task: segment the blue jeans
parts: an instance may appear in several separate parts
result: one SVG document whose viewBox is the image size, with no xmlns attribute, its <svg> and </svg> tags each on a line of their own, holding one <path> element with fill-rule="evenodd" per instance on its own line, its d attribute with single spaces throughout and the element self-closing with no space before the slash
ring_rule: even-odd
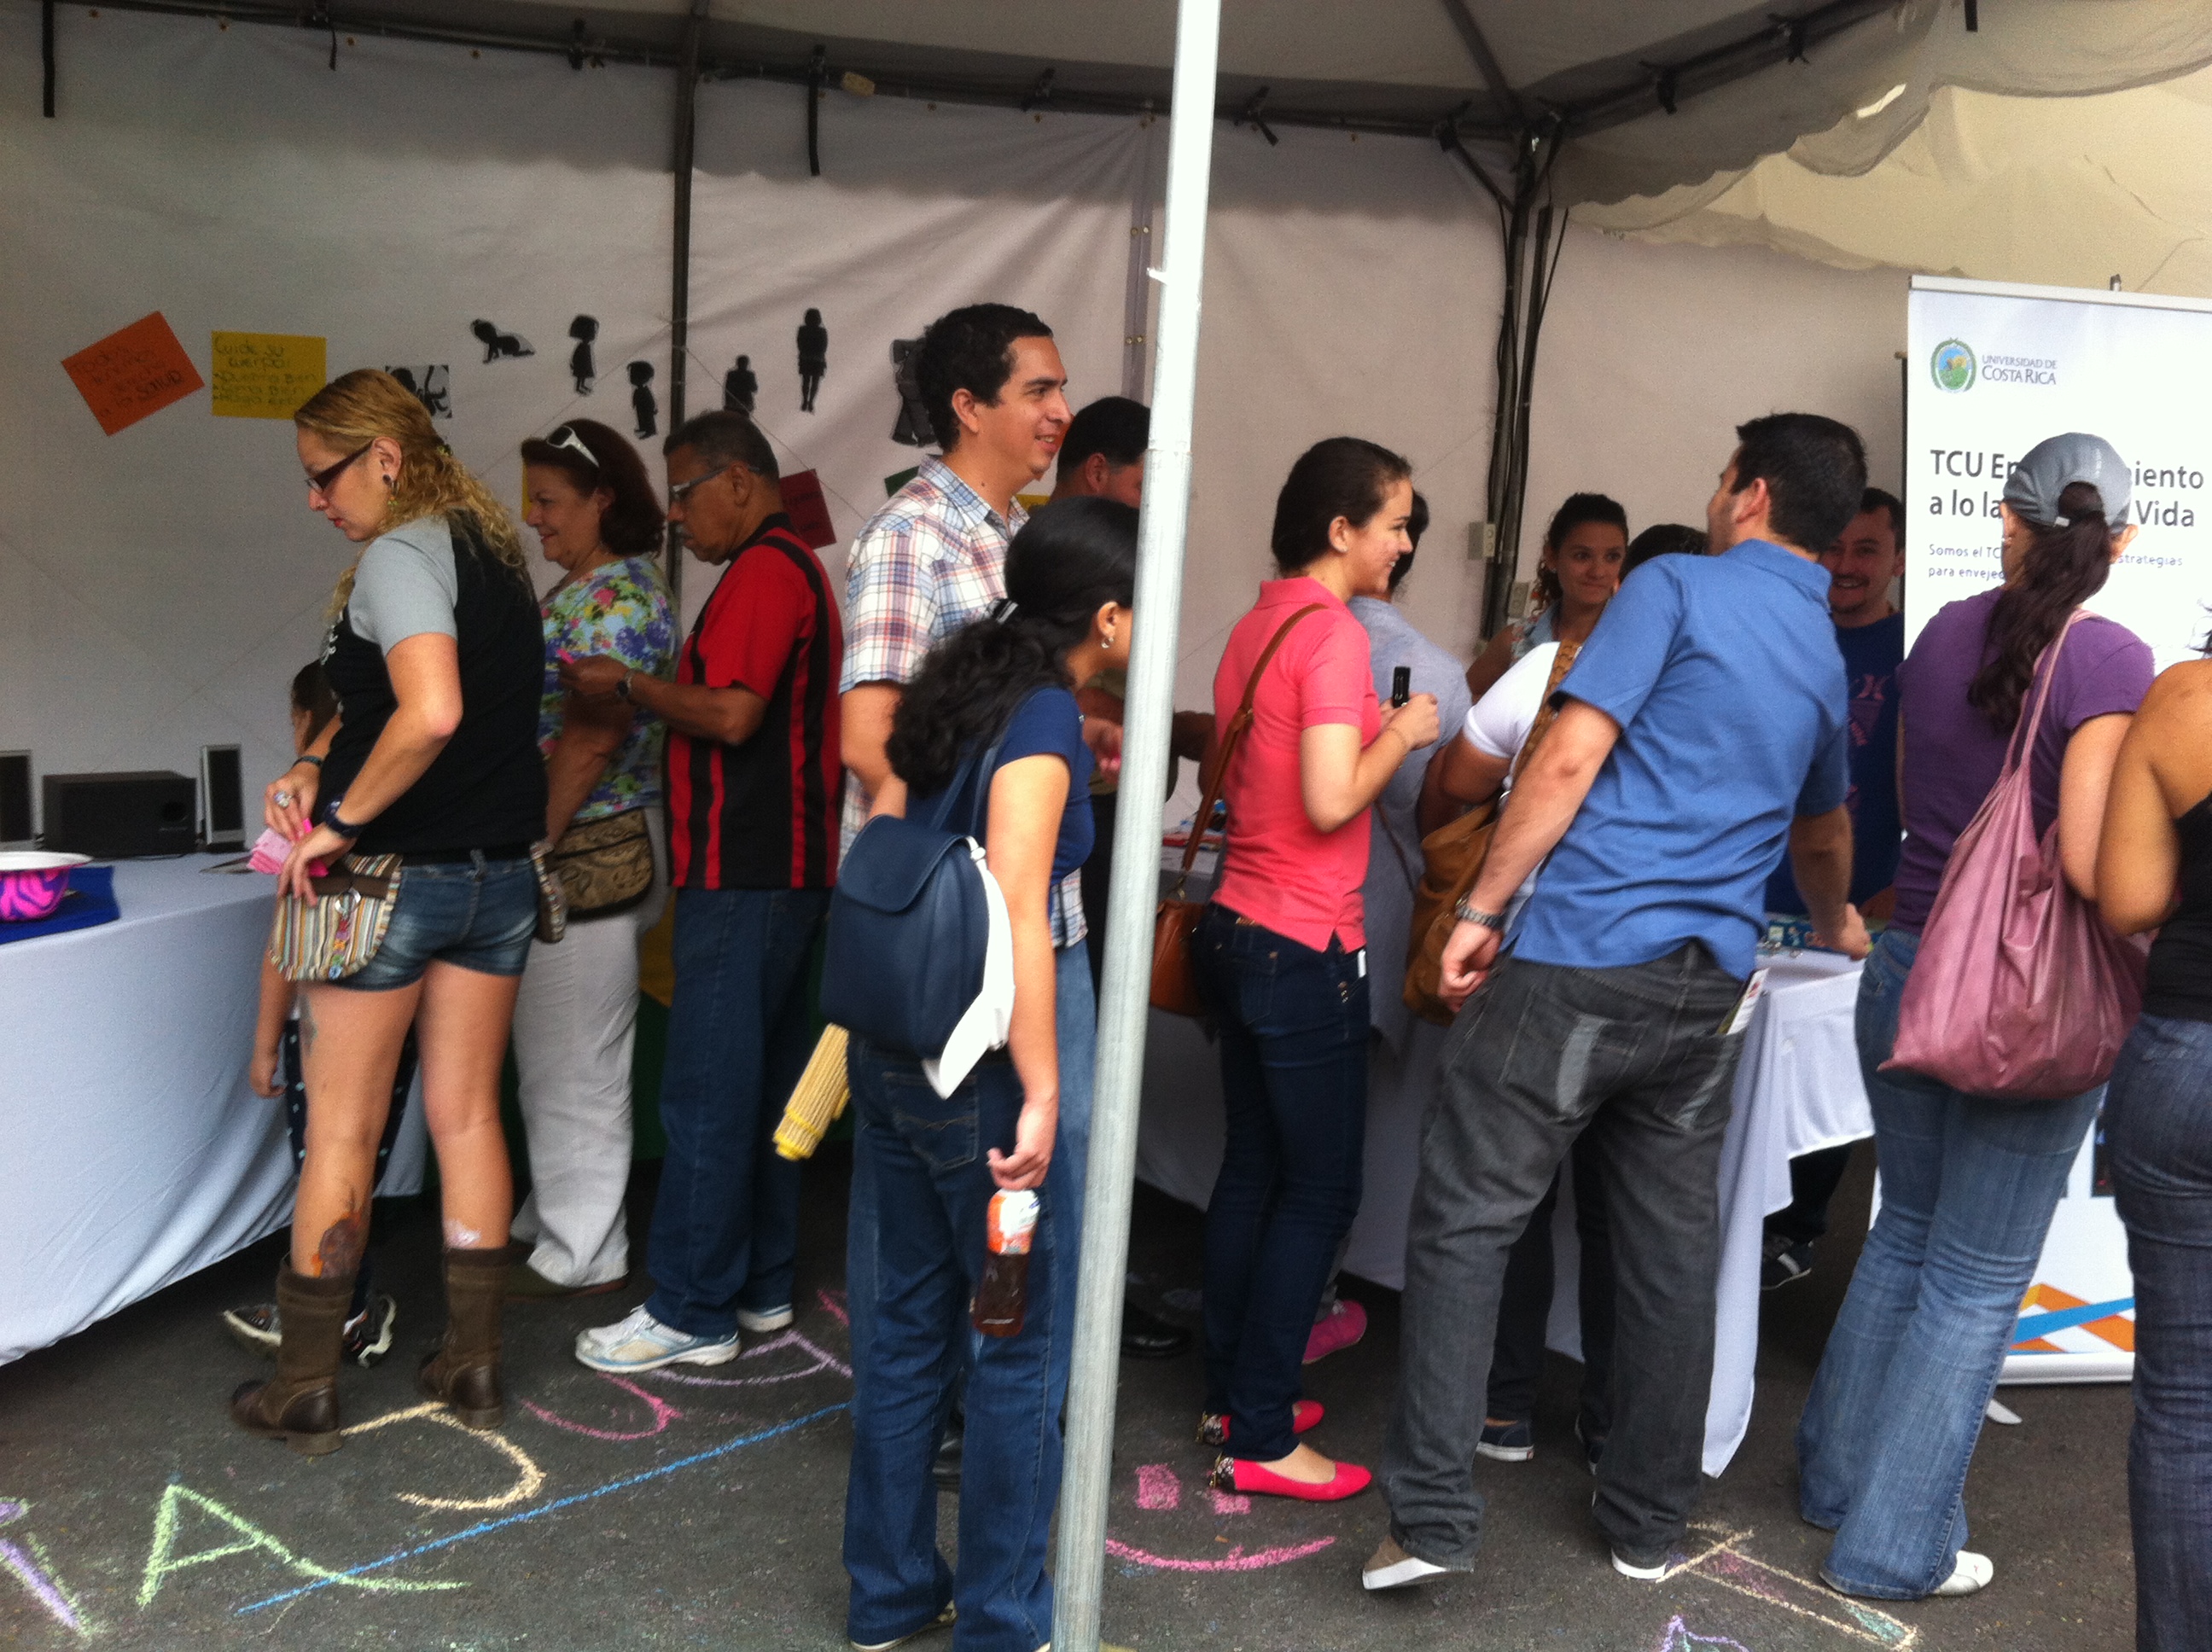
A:
<svg viewBox="0 0 2212 1652">
<path fill-rule="evenodd" d="M 520 976 L 524 969 L 537 922 L 537 882 L 530 859 L 488 859 L 479 851 L 467 862 L 402 863 L 396 901 L 385 938 L 368 963 L 359 971 L 330 984 L 353 990 L 388 991 L 412 985 L 435 960 L 491 975 Z"/>
<path fill-rule="evenodd" d="M 1968 1534 L 1962 1494 L 1970 1461 L 2054 1212 L 2104 1090 L 2057 1102 L 2024 1102 L 1970 1096 L 1916 1072 L 1876 1071 L 1894 1048 L 1899 1002 L 1920 939 L 1894 929 L 1881 938 L 1863 973 L 1855 1025 L 1860 1062 L 1875 1128 L 1882 1204 L 1826 1349 L 1798 1431 L 1801 1511 L 1807 1521 L 1837 1533 L 1822 1576 L 1843 1593 L 1880 1599 L 1921 1599 L 1948 1578 Z"/>
<path fill-rule="evenodd" d="M 1081 1205 L 1079 1173 L 1089 1127 L 1093 1011 L 1083 946 L 1060 953 L 1060 1121 L 1027 1272 L 1025 1327 L 1012 1339 L 974 1333 L 967 1309 L 983 1265 L 985 1212 L 994 1187 L 986 1152 L 1012 1148 L 1023 1090 L 1010 1060 L 987 1059 L 949 1098 L 938 1097 L 915 1060 L 854 1043 L 848 1060 L 856 1125 L 848 1278 L 855 1389 L 843 1557 L 851 1582 L 847 1632 L 854 1642 L 875 1643 L 919 1630 L 950 1600 L 957 1603 L 955 1648 L 1030 1652 L 1050 1639 L 1054 1595 L 1045 1564 L 1060 1480 Z M 930 1471 L 957 1379 L 966 1372 L 966 1413 L 957 1576 L 937 1549 L 937 1494 Z"/>
<path fill-rule="evenodd" d="M 1206 1210 L 1203 1285 L 1206 1411 L 1230 1416 L 1235 1456 L 1273 1462 L 1295 1449 L 1292 1411 L 1301 1388 L 1301 1364 L 1318 1303 L 1361 1200 L 1370 992 L 1359 953 L 1347 954 L 1334 938 L 1324 953 L 1209 904 L 1193 938 L 1199 981 L 1219 1028 L 1226 1127 L 1224 1160 Z"/>
<path fill-rule="evenodd" d="M 2136 1568 L 2138 1652 L 2183 1652 L 2202 1645 L 2205 1625 L 2212 1622 L 2212 1141 L 2204 1127 L 2212 1112 L 2212 1023 L 2145 1015 L 2118 1056 L 2106 1103 L 2106 1136 L 2119 1214 L 2127 1229 L 2136 1293 L 2135 1420 L 2130 1446 L 2130 1497 Z"/>
<path fill-rule="evenodd" d="M 771 1143 L 784 1106 L 812 1049 L 805 969 L 813 938 L 826 914 L 830 892 L 823 890 L 676 890 L 672 958 L 675 977 L 659 1106 L 668 1145 L 651 1228 L 647 1266 L 657 1287 L 645 1304 L 655 1319 L 689 1334 L 720 1339 L 735 1333 L 737 1310 L 766 1313 L 792 1303 L 799 1215 L 800 1167 L 776 1154 Z"/>
</svg>

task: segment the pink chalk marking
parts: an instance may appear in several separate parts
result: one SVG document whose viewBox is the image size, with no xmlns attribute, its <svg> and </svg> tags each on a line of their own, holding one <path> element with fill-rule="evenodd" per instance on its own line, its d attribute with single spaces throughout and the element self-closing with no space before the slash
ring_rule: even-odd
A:
<svg viewBox="0 0 2212 1652">
<path fill-rule="evenodd" d="M 651 1437 L 665 1430 L 671 1422 L 683 1418 L 684 1413 L 658 1396 L 646 1391 L 623 1377 L 609 1373 L 600 1373 L 605 1381 L 646 1403 L 654 1420 L 653 1427 L 628 1432 L 598 1429 L 569 1420 L 526 1399 L 523 1406 L 541 1420 L 559 1428 L 599 1440 L 618 1442 Z"/>
<path fill-rule="evenodd" d="M 1791 1604 L 1787 1594 L 1773 1579 L 1772 1574 L 1766 1569 L 1724 1549 L 1710 1558 L 1696 1569 L 1706 1574 L 1723 1576 L 1747 1593 L 1786 1606 Z"/>
<path fill-rule="evenodd" d="M 817 1289 L 817 1298 L 822 1307 L 836 1318 L 841 1324 L 849 1327 L 849 1317 L 845 1293 L 841 1291 L 834 1292 L 825 1289 Z"/>
<path fill-rule="evenodd" d="M 850 1367 L 793 1329 L 744 1351 L 738 1357 L 741 1362 L 778 1350 L 795 1347 L 813 1357 L 815 1364 L 802 1370 L 754 1377 L 718 1378 L 679 1374 L 672 1366 L 652 1373 L 654 1376 L 690 1386 L 720 1387 L 765 1386 L 803 1379 L 829 1370 L 848 1379 L 853 1376 Z"/>
<path fill-rule="evenodd" d="M 1227 1515 L 1249 1514 L 1252 1506 L 1249 1497 L 1242 1494 L 1224 1493 L 1217 1488 L 1208 1487 L 1213 1511 L 1218 1515 Z"/>
<path fill-rule="evenodd" d="M 1675 1614 L 1662 1631 L 1653 1648 L 1653 1652 L 1692 1652 L 1693 1648 L 1705 1647 L 1729 1649 L 1732 1652 L 1749 1652 L 1740 1642 L 1728 1637 L 1700 1635 L 1689 1631 L 1680 1614 Z"/>
<path fill-rule="evenodd" d="M 1131 1564 L 1176 1571 L 1196 1573 L 1228 1573 L 1254 1571 L 1288 1564 L 1310 1556 L 1334 1545 L 1335 1539 L 1327 1536 L 1305 1544 L 1267 1549 L 1249 1553 L 1240 1546 L 1231 1548 L 1227 1556 L 1216 1559 L 1202 1560 L 1158 1556 L 1109 1537 L 1105 1545 L 1108 1553 Z"/>
<path fill-rule="evenodd" d="M 65 1627 L 82 1632 L 84 1627 L 58 1588 L 24 1551 L 11 1541 L 0 1540 L 0 1563 L 14 1572 L 26 1588 Z M 20 1501 L 0 1500 L 0 1525 L 10 1522 L 27 1512 L 27 1506 Z"/>
<path fill-rule="evenodd" d="M 1136 1503 L 1139 1509 L 1150 1511 L 1173 1510 L 1180 1506 L 1180 1482 L 1172 1467 L 1164 1464 L 1142 1465 L 1137 1469 L 1138 1486 Z"/>
</svg>

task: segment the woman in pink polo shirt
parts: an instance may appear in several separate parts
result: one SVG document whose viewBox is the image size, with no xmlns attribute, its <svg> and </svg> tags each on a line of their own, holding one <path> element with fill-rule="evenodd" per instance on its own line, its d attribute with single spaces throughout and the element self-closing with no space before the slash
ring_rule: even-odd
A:
<svg viewBox="0 0 2212 1652">
<path fill-rule="evenodd" d="M 1253 721 L 1228 761 L 1228 849 L 1194 947 L 1200 984 L 1219 1026 L 1227 1124 L 1224 1160 L 1207 1212 L 1204 1285 L 1206 1398 L 1200 1437 L 1224 1449 L 1212 1472 L 1219 1489 L 1334 1501 L 1366 1487 L 1368 1470 L 1333 1461 L 1296 1439 L 1321 1419 L 1321 1406 L 1299 1399 L 1301 1363 L 1321 1292 L 1360 1202 L 1369 1001 L 1361 894 L 1370 847 L 1369 809 L 1408 754 L 1438 738 L 1437 701 L 1427 694 L 1382 714 L 1372 683 L 1367 634 L 1346 604 L 1354 595 L 1385 596 L 1396 559 L 1412 549 L 1406 531 L 1413 493 L 1407 461 L 1376 444 L 1342 436 L 1321 442 L 1299 458 L 1279 496 L 1271 545 L 1283 577 L 1261 585 L 1258 604 L 1233 629 L 1214 682 L 1216 726 L 1226 730 L 1271 642 L 1281 638 L 1259 678 Z"/>
</svg>

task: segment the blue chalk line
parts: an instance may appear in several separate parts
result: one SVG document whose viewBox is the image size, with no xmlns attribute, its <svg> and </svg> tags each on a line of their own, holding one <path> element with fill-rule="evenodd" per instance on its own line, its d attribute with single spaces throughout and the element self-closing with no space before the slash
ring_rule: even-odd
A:
<svg viewBox="0 0 2212 1652">
<path fill-rule="evenodd" d="M 678 1460 L 520 1513 L 483 1522 L 461 1531 L 392 1554 L 237 1608 L 234 1615 L 241 1615 L 303 1596 L 340 1582 L 568 1508 L 783 1436 L 849 1408 L 849 1402 L 839 1402 L 764 1430 L 746 1436 Z"/>
</svg>

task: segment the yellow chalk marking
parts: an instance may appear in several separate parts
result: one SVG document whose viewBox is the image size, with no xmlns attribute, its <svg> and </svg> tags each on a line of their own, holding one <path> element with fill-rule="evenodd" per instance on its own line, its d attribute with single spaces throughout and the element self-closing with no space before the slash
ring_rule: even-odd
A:
<svg viewBox="0 0 2212 1652">
<path fill-rule="evenodd" d="M 438 1423 L 460 1432 L 464 1436 L 492 1448 L 508 1459 L 517 1470 L 515 1483 L 500 1494 L 479 1499 L 434 1497 L 412 1492 L 395 1492 L 396 1499 L 413 1505 L 440 1511 L 456 1512 L 501 1509 L 531 1499 L 542 1488 L 545 1476 L 527 1454 L 496 1431 L 472 1430 L 459 1421 L 441 1402 L 426 1402 L 344 1428 L 342 1432 L 349 1435 L 368 1432 L 391 1424 L 419 1419 Z"/>
<path fill-rule="evenodd" d="M 137 1595 L 137 1604 L 142 1609 L 152 1602 L 168 1574 L 260 1549 L 289 1570 L 307 1577 L 373 1592 L 421 1592 L 465 1588 L 461 1582 L 419 1582 L 349 1576 L 296 1553 L 278 1539 L 262 1530 L 220 1503 L 179 1483 L 167 1485 L 156 1512 L 154 1536 Z M 236 1534 L 233 1541 L 181 1556 L 176 1552 L 179 1508 L 187 1503 L 214 1517 Z"/>
</svg>

